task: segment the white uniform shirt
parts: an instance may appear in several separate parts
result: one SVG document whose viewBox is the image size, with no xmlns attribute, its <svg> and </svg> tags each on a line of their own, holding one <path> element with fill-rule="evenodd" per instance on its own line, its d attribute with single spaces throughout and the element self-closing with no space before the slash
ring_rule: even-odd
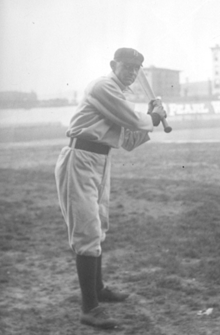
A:
<svg viewBox="0 0 220 335">
<path fill-rule="evenodd" d="M 80 138 L 105 144 L 111 147 L 116 148 L 122 147 L 129 151 L 150 139 L 148 133 L 149 132 L 153 131 L 153 125 L 151 115 L 135 111 L 135 104 L 127 101 L 123 92 L 127 89 L 119 80 L 113 72 L 107 76 L 99 78 L 88 85 L 83 98 L 72 118 L 67 132 L 67 136 Z"/>
</svg>

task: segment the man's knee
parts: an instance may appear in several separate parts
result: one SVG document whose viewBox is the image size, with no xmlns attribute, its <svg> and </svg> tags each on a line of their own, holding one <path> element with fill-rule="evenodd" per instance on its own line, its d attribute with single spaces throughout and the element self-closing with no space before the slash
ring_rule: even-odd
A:
<svg viewBox="0 0 220 335">
<path fill-rule="evenodd" d="M 102 251 L 101 246 L 101 242 L 100 238 L 89 242 L 83 243 L 82 239 L 81 241 L 74 241 L 74 242 L 71 246 L 72 249 L 74 250 L 76 254 L 80 255 L 89 256 L 98 257 L 101 255 Z"/>
</svg>

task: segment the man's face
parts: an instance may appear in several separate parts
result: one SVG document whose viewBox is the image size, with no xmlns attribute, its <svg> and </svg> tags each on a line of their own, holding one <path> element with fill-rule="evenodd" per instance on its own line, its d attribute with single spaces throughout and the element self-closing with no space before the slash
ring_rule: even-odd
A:
<svg viewBox="0 0 220 335">
<path fill-rule="evenodd" d="M 138 74 L 140 68 L 141 67 L 137 65 L 132 63 L 128 63 L 118 62 L 114 61 L 114 63 L 112 67 L 113 71 L 120 81 L 126 86 L 130 86 L 135 80 Z"/>
</svg>

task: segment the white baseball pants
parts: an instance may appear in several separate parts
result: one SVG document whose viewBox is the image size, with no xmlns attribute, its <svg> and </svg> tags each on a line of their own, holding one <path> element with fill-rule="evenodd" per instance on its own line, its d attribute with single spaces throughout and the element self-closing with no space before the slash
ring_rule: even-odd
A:
<svg viewBox="0 0 220 335">
<path fill-rule="evenodd" d="M 55 169 L 55 176 L 59 202 L 64 219 L 68 229 L 68 238 L 70 247 L 78 254 L 98 257 L 101 253 L 101 242 L 104 241 L 106 233 L 109 228 L 109 207 L 110 185 L 110 154 L 104 155 L 81 150 L 66 146 L 62 149 L 57 161 Z"/>
</svg>

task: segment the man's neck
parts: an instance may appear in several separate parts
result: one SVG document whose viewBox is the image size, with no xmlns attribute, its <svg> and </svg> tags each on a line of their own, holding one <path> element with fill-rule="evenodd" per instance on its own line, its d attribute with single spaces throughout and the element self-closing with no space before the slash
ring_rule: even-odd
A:
<svg viewBox="0 0 220 335">
<path fill-rule="evenodd" d="M 118 85 L 122 91 L 129 91 L 133 92 L 132 91 L 129 86 L 125 86 L 119 79 L 116 74 L 112 71 L 110 74 L 110 76 Z"/>
</svg>

